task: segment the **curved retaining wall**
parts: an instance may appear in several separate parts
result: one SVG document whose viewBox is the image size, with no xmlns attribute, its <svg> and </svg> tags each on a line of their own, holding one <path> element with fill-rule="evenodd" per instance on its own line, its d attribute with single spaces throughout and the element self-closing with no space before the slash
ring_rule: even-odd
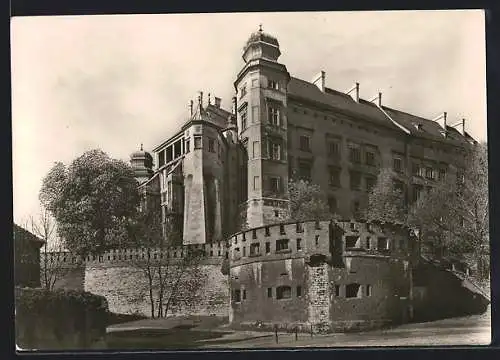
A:
<svg viewBox="0 0 500 360">
<path fill-rule="evenodd" d="M 375 224 L 355 223 L 349 221 L 314 222 L 280 224 L 249 230 L 230 237 L 230 261 L 231 310 L 230 319 L 234 326 L 275 326 L 284 327 L 297 326 L 310 331 L 311 324 L 316 331 L 324 332 L 334 330 L 341 331 L 372 327 L 400 321 L 406 309 L 409 289 L 409 278 L 407 257 L 408 241 L 407 230 L 396 227 L 381 227 Z"/>
</svg>

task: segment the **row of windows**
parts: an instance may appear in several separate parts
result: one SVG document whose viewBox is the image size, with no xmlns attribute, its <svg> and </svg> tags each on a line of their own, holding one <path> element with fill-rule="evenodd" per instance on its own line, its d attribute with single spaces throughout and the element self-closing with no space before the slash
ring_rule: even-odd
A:
<svg viewBox="0 0 500 360">
<path fill-rule="evenodd" d="M 443 166 L 437 169 L 430 165 L 423 165 L 416 162 L 412 162 L 411 167 L 412 175 L 425 178 L 429 180 L 438 180 L 440 181 L 445 179 L 446 175 L 446 170 Z M 393 170 L 398 173 L 403 173 L 404 169 L 404 164 L 402 158 L 396 157 L 393 160 Z"/>
<path fill-rule="evenodd" d="M 355 298 L 372 297 L 372 285 L 368 284 L 363 285 L 356 283 L 343 285 L 334 285 L 334 296 L 339 297 L 343 296 L 346 298 Z M 266 290 L 266 294 L 269 299 L 275 298 L 278 300 L 291 299 L 293 295 L 291 286 L 277 286 L 274 291 L 273 287 L 268 287 Z M 232 299 L 235 303 L 239 303 L 247 299 L 247 293 L 246 289 L 235 289 L 232 293 Z M 300 299 L 303 295 L 302 286 L 295 286 L 295 296 Z M 344 290 L 342 294 L 342 290 L 343 286 Z"/>
<path fill-rule="evenodd" d="M 289 286 L 277 286 L 274 292 L 272 287 L 268 287 L 266 291 L 267 298 L 272 298 L 274 297 L 278 300 L 288 299 L 292 298 L 292 288 Z M 234 302 L 239 303 L 247 299 L 247 293 L 246 289 L 235 289 L 232 293 L 232 298 Z M 302 297 L 302 286 L 295 286 L 295 296 L 298 298 Z"/>
<path fill-rule="evenodd" d="M 364 244 L 362 244 L 362 240 L 360 236 L 353 235 L 345 236 L 345 249 L 357 249 L 364 248 L 368 250 L 374 249 L 376 250 L 383 251 L 390 250 L 390 243 L 387 237 L 378 237 L 376 244 L 372 243 L 372 238 L 369 236 L 366 237 Z M 374 248 L 373 245 L 376 245 Z"/>
<path fill-rule="evenodd" d="M 280 82 L 274 79 L 267 79 L 267 88 L 276 90 L 280 90 Z M 243 98 L 247 93 L 247 85 L 245 82 L 240 89 L 240 98 Z M 252 87 L 257 87 L 261 84 L 258 78 L 255 79 L 252 79 L 252 84 L 251 82 Z"/>
<path fill-rule="evenodd" d="M 283 252 L 287 252 L 291 251 L 290 243 L 290 239 L 279 239 L 275 241 L 275 251 L 278 253 Z M 257 256 L 261 255 L 260 243 L 251 243 L 249 249 L 249 256 Z M 240 255 L 240 248 L 236 247 L 234 250 L 234 257 L 236 258 L 243 257 L 247 256 L 246 252 L 246 248 L 244 245 L 242 248 L 242 252 Z M 300 251 L 303 249 L 302 242 L 302 238 L 296 238 L 296 251 Z M 267 255 L 271 254 L 271 243 L 266 241 L 265 246 L 265 254 Z M 316 236 L 316 245 L 320 244 L 319 243 L 319 235 Z"/>
<path fill-rule="evenodd" d="M 267 105 L 267 118 L 268 124 L 278 127 L 282 126 L 282 116 L 280 107 L 277 105 Z M 248 126 L 248 110 L 246 106 L 245 108 L 240 111 L 241 131 L 245 130 Z M 256 123 L 258 119 L 259 115 L 259 106 L 252 106 L 252 123 Z"/>
</svg>

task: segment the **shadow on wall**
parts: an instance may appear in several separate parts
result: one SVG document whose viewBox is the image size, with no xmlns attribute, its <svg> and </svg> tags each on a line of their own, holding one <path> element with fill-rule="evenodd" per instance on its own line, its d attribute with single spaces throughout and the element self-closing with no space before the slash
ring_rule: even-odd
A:
<svg viewBox="0 0 500 360">
<path fill-rule="evenodd" d="M 422 322 L 469 315 L 481 314 L 485 312 L 490 302 L 482 293 L 467 286 L 462 278 L 453 272 L 438 265 L 422 259 L 420 263 L 414 271 L 414 322 Z"/>
</svg>

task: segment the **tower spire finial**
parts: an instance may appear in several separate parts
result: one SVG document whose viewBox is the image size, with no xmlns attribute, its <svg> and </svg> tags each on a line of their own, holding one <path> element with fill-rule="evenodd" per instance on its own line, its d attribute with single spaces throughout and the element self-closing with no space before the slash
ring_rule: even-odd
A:
<svg viewBox="0 0 500 360">
<path fill-rule="evenodd" d="M 260 24 L 259 25 L 259 32 L 262 32 L 263 31 L 262 27 L 262 23 Z"/>
<path fill-rule="evenodd" d="M 143 151 L 143 143 L 141 143 L 140 146 L 140 151 Z"/>
</svg>

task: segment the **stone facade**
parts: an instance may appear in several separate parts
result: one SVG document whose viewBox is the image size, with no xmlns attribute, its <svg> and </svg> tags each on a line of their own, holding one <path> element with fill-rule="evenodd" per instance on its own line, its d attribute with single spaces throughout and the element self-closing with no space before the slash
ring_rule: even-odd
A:
<svg viewBox="0 0 500 360">
<path fill-rule="evenodd" d="M 298 326 L 320 332 L 354 329 L 401 322 L 407 311 L 410 292 L 410 261 L 413 238 L 405 227 L 348 221 L 313 222 L 278 224 L 249 230 L 237 234 L 229 239 L 230 273 L 232 323 L 236 325 L 275 324 L 286 327 Z"/>
</svg>

